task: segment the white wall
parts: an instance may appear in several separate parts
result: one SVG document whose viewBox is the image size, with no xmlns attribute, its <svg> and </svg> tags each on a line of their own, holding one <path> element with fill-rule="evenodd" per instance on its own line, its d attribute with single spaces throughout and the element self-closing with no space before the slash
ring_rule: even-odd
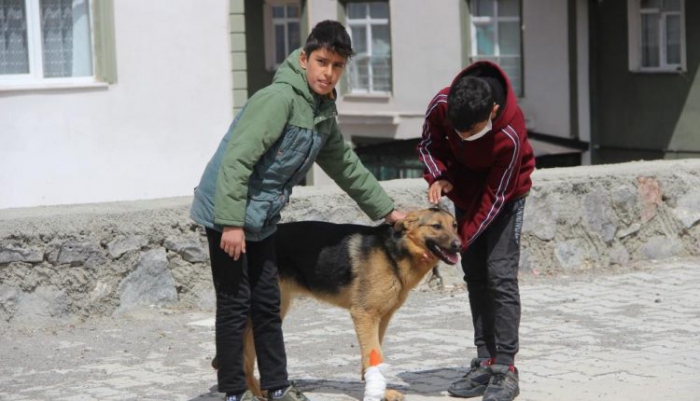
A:
<svg viewBox="0 0 700 401">
<path fill-rule="evenodd" d="M 523 0 L 523 19 L 524 29 L 523 33 L 524 75 L 525 95 L 519 103 L 526 117 L 534 123 L 529 128 L 537 132 L 569 138 L 570 132 L 570 103 L 567 16 L 567 2 L 560 0 Z"/>
<path fill-rule="evenodd" d="M 19 91 L 0 91 L 0 208 L 157 198 L 191 194 L 208 160 L 231 121 L 233 104 L 227 1 L 208 2 L 205 8 L 199 0 L 121 0 L 114 1 L 118 82 L 105 88 Z"/>
</svg>

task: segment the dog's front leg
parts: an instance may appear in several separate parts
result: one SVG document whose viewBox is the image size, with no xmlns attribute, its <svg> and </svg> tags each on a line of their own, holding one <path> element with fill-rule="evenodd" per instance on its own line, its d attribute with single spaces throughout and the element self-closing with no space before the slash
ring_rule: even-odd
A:
<svg viewBox="0 0 700 401">
<path fill-rule="evenodd" d="M 374 313 L 363 308 L 352 308 L 350 312 L 354 323 L 356 333 L 361 350 L 362 362 L 362 378 L 364 381 L 364 373 L 370 366 L 370 355 L 374 349 L 377 354 L 380 361 L 384 361 L 384 357 L 380 342 L 380 327 L 381 317 L 378 313 Z M 402 393 L 395 390 L 387 389 L 385 392 L 384 400 L 389 401 L 403 401 L 404 397 Z M 383 325 L 382 333 L 386 330 L 386 325 Z"/>
<path fill-rule="evenodd" d="M 350 311 L 360 348 L 361 352 L 361 371 L 363 379 L 364 373 L 369 366 L 369 357 L 372 350 L 375 349 L 382 361 L 384 358 L 379 339 L 379 324 L 381 317 L 364 308 L 358 307 L 353 307 Z"/>
</svg>

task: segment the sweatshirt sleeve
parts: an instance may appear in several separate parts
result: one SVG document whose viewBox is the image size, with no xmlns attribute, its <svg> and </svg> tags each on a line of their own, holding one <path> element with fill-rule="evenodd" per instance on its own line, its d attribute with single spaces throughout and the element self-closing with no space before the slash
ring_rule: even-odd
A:
<svg viewBox="0 0 700 401">
<path fill-rule="evenodd" d="M 502 145 L 496 149 L 496 161 L 487 176 L 480 203 L 473 214 L 463 222 L 462 237 L 463 245 L 465 249 L 489 226 L 503 209 L 504 204 L 510 200 L 515 189 L 517 177 L 521 162 L 521 145 L 516 132 L 507 127 L 502 130 L 498 135 L 505 135 L 506 140 L 502 141 Z"/>
<path fill-rule="evenodd" d="M 245 213 L 249 179 L 255 165 L 262 156 L 280 137 L 289 118 L 291 110 L 291 105 L 284 96 L 270 90 L 263 90 L 254 95 L 247 103 L 244 111 L 235 127 L 223 158 L 217 179 L 214 201 L 214 211 L 215 223 L 225 226 L 243 227 L 245 223 Z"/>
<path fill-rule="evenodd" d="M 336 122 L 333 122 L 334 126 L 324 146 L 320 151 L 316 161 L 319 165 L 358 205 L 363 212 L 372 220 L 378 220 L 384 217 L 394 209 L 394 204 L 392 200 L 381 186 L 374 175 L 363 165 L 357 155 L 344 140 Z"/>
<path fill-rule="evenodd" d="M 447 103 L 447 94 L 441 91 L 431 102 L 426 113 L 423 127 L 422 138 L 417 147 L 419 159 L 424 164 L 424 177 L 429 185 L 440 179 L 446 179 L 451 181 L 448 174 L 447 167 L 454 159 L 451 152 L 448 141 L 444 121 L 446 117 Z"/>
</svg>

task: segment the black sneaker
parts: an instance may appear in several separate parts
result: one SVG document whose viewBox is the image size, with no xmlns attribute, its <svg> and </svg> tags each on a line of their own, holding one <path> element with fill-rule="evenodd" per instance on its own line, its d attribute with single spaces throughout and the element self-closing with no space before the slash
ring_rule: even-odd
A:
<svg viewBox="0 0 700 401">
<path fill-rule="evenodd" d="M 481 396 L 485 391 L 492 375 L 491 371 L 488 367 L 489 359 L 483 358 L 475 358 L 471 360 L 470 369 L 462 378 L 451 384 L 447 391 L 452 396 L 466 398 Z"/>
<path fill-rule="evenodd" d="M 483 401 L 511 401 L 519 395 L 519 374 L 516 368 L 511 369 L 508 365 L 494 364 L 489 367 L 492 373 L 492 376 L 484 393 Z"/>
</svg>

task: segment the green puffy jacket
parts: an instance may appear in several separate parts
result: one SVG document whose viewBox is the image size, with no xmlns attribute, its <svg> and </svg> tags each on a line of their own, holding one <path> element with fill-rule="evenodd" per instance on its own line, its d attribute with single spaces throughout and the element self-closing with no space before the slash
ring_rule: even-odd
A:
<svg viewBox="0 0 700 401">
<path fill-rule="evenodd" d="M 271 84 L 255 93 L 237 115 L 206 168 L 195 192 L 190 215 L 198 223 L 219 231 L 225 226 L 244 227 L 247 240 L 259 241 L 273 233 L 280 218 L 280 211 L 288 203 L 293 187 L 303 179 L 315 161 L 346 192 L 350 195 L 371 219 L 378 220 L 392 211 L 393 203 L 374 177 L 361 163 L 357 156 L 343 139 L 336 122 L 336 104 L 330 97 L 315 95 L 308 86 L 304 70 L 299 65 L 300 49 L 292 53 L 279 68 Z"/>
</svg>

